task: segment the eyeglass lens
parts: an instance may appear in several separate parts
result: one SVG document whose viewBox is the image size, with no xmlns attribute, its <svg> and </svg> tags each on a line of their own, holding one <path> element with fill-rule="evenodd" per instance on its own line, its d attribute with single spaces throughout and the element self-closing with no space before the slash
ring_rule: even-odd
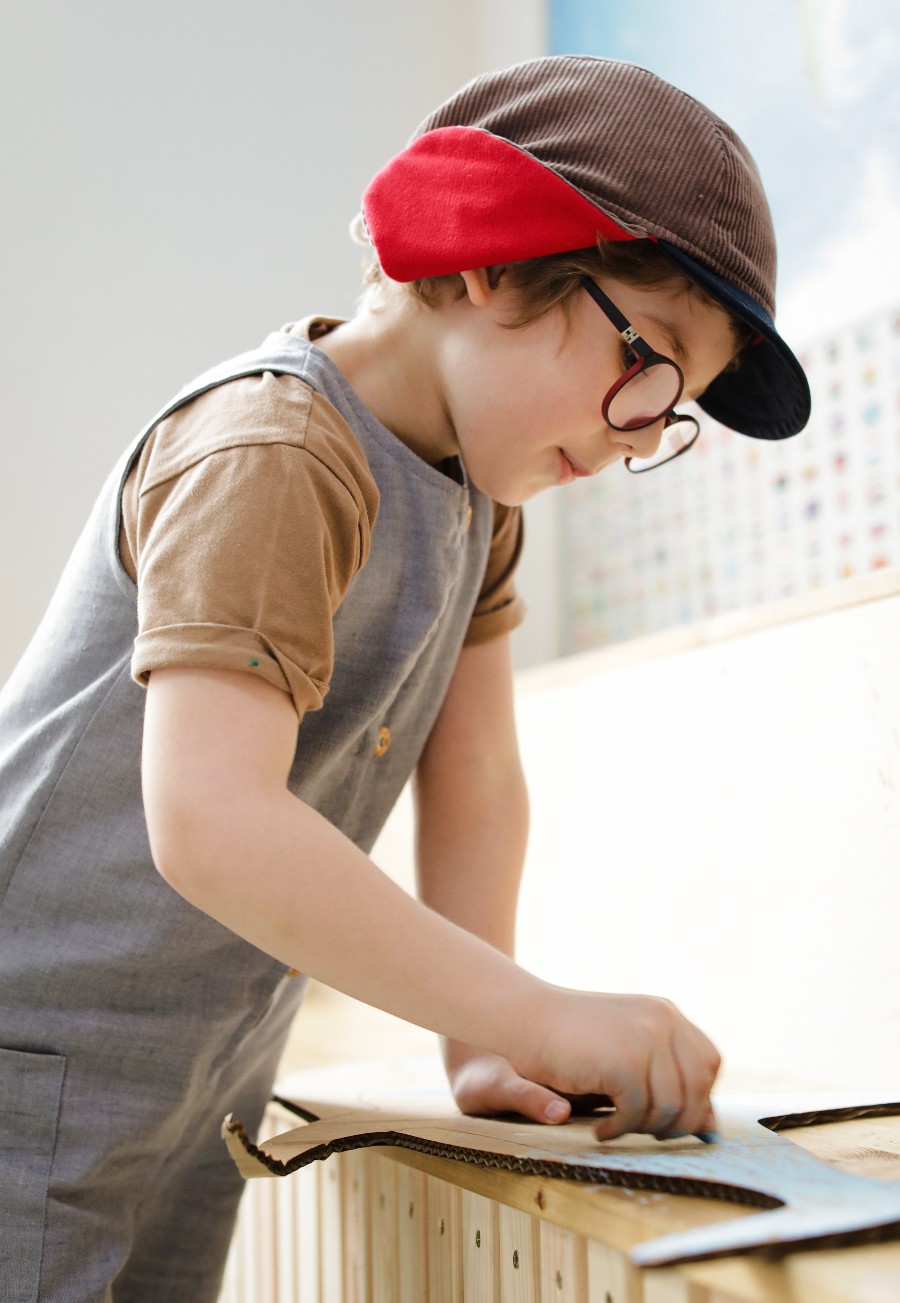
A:
<svg viewBox="0 0 900 1303">
<path fill-rule="evenodd" d="M 661 437 L 659 445 L 655 452 L 647 458 L 637 458 L 633 457 L 628 460 L 628 470 L 634 473 L 651 469 L 677 456 L 695 442 L 700 432 L 696 420 L 689 416 L 675 420 L 666 426 Z"/>
<path fill-rule="evenodd" d="M 648 363 L 626 380 L 610 399 L 606 418 L 612 427 L 621 430 L 637 429 L 648 426 L 672 410 L 680 395 L 682 384 L 681 374 L 673 364 L 664 360 Z"/>
</svg>

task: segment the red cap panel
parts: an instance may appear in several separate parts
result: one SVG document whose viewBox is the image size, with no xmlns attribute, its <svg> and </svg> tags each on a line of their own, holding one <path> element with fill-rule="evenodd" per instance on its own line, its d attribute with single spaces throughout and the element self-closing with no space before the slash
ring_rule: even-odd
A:
<svg viewBox="0 0 900 1303">
<path fill-rule="evenodd" d="M 554 172 L 515 145 L 480 128 L 446 127 L 426 132 L 395 157 L 373 179 L 363 196 L 363 214 L 385 275 L 400 282 L 593 246 L 599 238 L 610 240 L 638 238 L 603 213 Z"/>
</svg>

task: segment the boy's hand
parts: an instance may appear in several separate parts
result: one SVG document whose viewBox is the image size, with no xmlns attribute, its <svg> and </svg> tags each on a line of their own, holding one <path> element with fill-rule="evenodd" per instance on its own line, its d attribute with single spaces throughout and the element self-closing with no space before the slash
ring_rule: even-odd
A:
<svg viewBox="0 0 900 1303">
<path fill-rule="evenodd" d="M 602 1094 L 612 1098 L 616 1112 L 598 1121 L 594 1129 L 599 1140 L 609 1140 L 629 1132 L 643 1132 L 662 1138 L 682 1134 L 704 1135 L 715 1131 L 715 1120 L 710 1103 L 710 1093 L 722 1060 L 710 1040 L 668 1000 L 644 995 L 597 994 L 547 986 L 541 1009 L 537 1007 L 509 1057 L 513 1066 L 525 1080 L 543 1082 L 550 1090 L 569 1097 Z"/>
<path fill-rule="evenodd" d="M 521 1076 L 508 1060 L 499 1055 L 465 1046 L 458 1042 L 446 1041 L 444 1045 L 445 1066 L 455 1101 L 462 1112 L 474 1116 L 491 1116 L 508 1113 L 517 1113 L 539 1123 L 557 1123 L 567 1120 L 572 1110 L 569 1102 L 553 1091 Z"/>
</svg>

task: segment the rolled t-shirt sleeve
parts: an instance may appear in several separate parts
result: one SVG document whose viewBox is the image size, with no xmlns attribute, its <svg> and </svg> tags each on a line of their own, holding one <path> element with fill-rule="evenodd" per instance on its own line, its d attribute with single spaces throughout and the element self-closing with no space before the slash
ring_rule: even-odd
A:
<svg viewBox="0 0 900 1303">
<path fill-rule="evenodd" d="M 137 582 L 139 631 L 132 659 L 132 676 L 146 685 L 153 670 L 171 666 L 237 669 L 253 673 L 290 694 L 298 716 L 322 706 L 333 668 L 333 617 L 355 574 L 365 562 L 378 495 L 371 483 L 358 484 L 359 463 L 354 452 L 342 462 L 336 439 L 256 443 L 245 436 L 244 441 L 206 451 L 171 474 L 155 470 L 152 450 L 128 530 Z"/>
<path fill-rule="evenodd" d="M 492 541 L 483 583 L 465 639 L 465 646 L 475 645 L 510 632 L 521 624 L 525 617 L 526 608 L 515 588 L 515 572 L 522 550 L 524 538 L 523 515 L 520 507 L 510 507 L 495 502 Z"/>
</svg>

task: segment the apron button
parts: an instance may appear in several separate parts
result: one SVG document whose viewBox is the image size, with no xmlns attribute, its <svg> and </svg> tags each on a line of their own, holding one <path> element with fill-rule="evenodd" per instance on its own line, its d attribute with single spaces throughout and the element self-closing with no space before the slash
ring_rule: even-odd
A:
<svg viewBox="0 0 900 1303">
<path fill-rule="evenodd" d="M 383 756 L 389 748 L 391 743 L 391 735 L 390 730 L 386 727 L 381 727 L 379 730 L 374 751 L 374 756 L 379 757 Z"/>
</svg>

